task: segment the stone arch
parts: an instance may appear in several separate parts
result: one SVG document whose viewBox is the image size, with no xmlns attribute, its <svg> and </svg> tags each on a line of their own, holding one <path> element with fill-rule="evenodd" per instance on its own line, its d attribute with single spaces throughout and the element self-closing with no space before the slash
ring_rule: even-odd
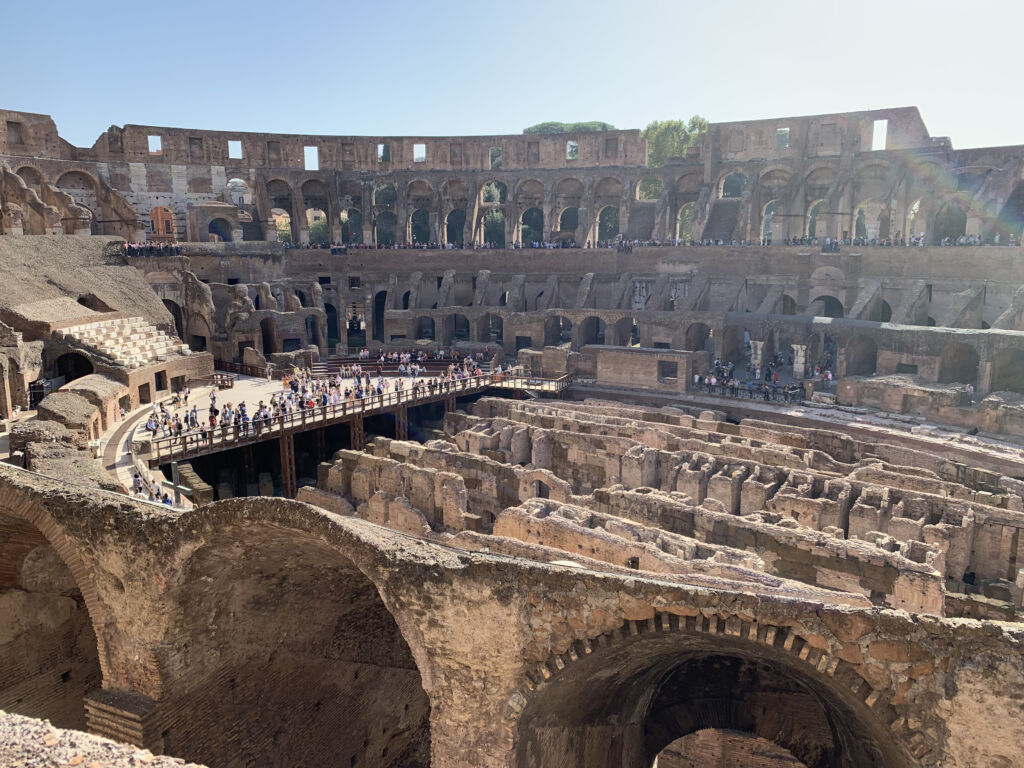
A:
<svg viewBox="0 0 1024 768">
<path fill-rule="evenodd" d="M 416 319 L 416 340 L 436 340 L 436 330 L 434 318 L 427 316 L 422 316 Z"/>
<path fill-rule="evenodd" d="M 229 203 L 238 206 L 250 205 L 252 202 L 252 197 L 249 184 L 244 179 L 237 177 L 232 177 L 225 183 L 225 194 Z"/>
<path fill-rule="evenodd" d="M 597 238 L 599 241 L 612 240 L 620 234 L 619 215 L 619 207 L 616 205 L 606 205 L 600 209 L 597 218 L 598 227 L 597 230 Z"/>
<path fill-rule="evenodd" d="M 445 221 L 445 227 L 446 243 L 462 246 L 464 242 L 465 225 L 467 217 L 465 208 L 457 208 L 450 211 L 447 215 Z"/>
<path fill-rule="evenodd" d="M 760 239 L 767 244 L 771 244 L 773 237 L 773 222 L 778 204 L 778 200 L 772 199 L 765 204 L 761 210 L 761 225 L 759 233 Z"/>
<path fill-rule="evenodd" d="M 508 709 L 516 718 L 515 765 L 520 768 L 556 765 L 562 768 L 614 768 L 625 765 L 649 765 L 662 749 L 676 739 L 709 727 L 753 733 L 783 747 L 809 768 L 912 768 L 920 763 L 911 755 L 927 753 L 923 734 L 912 730 L 891 705 L 892 691 L 873 687 L 858 672 L 858 666 L 830 653 L 794 627 L 779 626 L 745 616 L 722 614 L 684 616 L 654 611 L 651 618 L 625 621 L 622 626 L 593 638 L 576 639 L 565 652 L 553 654 L 528 672 L 527 682 Z"/>
<path fill-rule="evenodd" d="M 779 314 L 788 315 L 795 315 L 797 312 L 797 305 L 794 298 L 787 294 L 783 294 L 780 299 L 779 306 Z"/>
<path fill-rule="evenodd" d="M 407 203 L 412 207 L 429 208 L 432 206 L 434 195 L 434 190 L 432 186 L 428 181 L 421 179 L 415 179 L 407 184 L 405 190 Z"/>
<path fill-rule="evenodd" d="M 382 180 L 377 183 L 374 189 L 373 196 L 373 205 L 385 209 L 393 209 L 397 202 L 397 192 L 395 184 L 390 181 Z"/>
<path fill-rule="evenodd" d="M 544 185 L 540 180 L 533 178 L 527 178 L 519 181 L 515 187 L 515 200 L 522 207 L 538 207 L 543 205 L 544 199 Z"/>
<path fill-rule="evenodd" d="M 544 231 L 544 215 L 541 208 L 535 206 L 527 209 L 522 213 L 520 221 L 521 227 L 521 242 L 525 247 L 534 242 L 540 242 L 545 240 Z"/>
<path fill-rule="evenodd" d="M 693 239 L 693 227 L 696 220 L 697 206 L 696 202 L 689 202 L 680 206 L 676 223 L 676 229 L 677 237 L 688 241 Z"/>
<path fill-rule="evenodd" d="M 324 302 L 324 308 L 326 324 L 327 342 L 328 346 L 332 347 L 341 341 L 341 328 L 339 312 L 333 303 L 329 302 Z"/>
<path fill-rule="evenodd" d="M 978 370 L 980 358 L 976 349 L 972 346 L 962 342 L 950 341 L 944 347 L 940 357 L 938 383 L 956 383 L 977 385 Z"/>
<path fill-rule="evenodd" d="M 25 165 L 17 168 L 16 175 L 20 177 L 27 187 L 41 196 L 43 192 L 43 188 L 45 184 L 45 177 L 39 169 L 31 165 Z"/>
<path fill-rule="evenodd" d="M 94 369 L 92 361 L 82 353 L 75 351 L 68 351 L 55 358 L 52 364 L 53 376 L 58 377 L 64 377 L 66 383 L 93 373 Z"/>
<path fill-rule="evenodd" d="M 468 318 L 462 314 L 456 313 L 451 316 L 452 335 L 453 341 L 470 341 L 471 337 L 470 332 L 470 323 Z"/>
<path fill-rule="evenodd" d="M 845 376 L 870 376 L 877 372 L 877 343 L 869 336 L 857 334 L 846 345 L 846 353 Z"/>
<path fill-rule="evenodd" d="M 163 304 L 171 315 L 173 319 L 175 331 L 180 339 L 184 340 L 186 337 L 184 323 L 184 317 L 181 306 L 175 301 L 168 299 L 163 299 Z"/>
<path fill-rule="evenodd" d="M 583 182 L 577 178 L 573 177 L 567 177 L 558 181 L 554 187 L 553 196 L 557 204 L 561 207 L 578 207 L 582 202 L 585 195 L 585 188 Z"/>
<path fill-rule="evenodd" d="M 128 687 L 142 678 L 159 686 L 160 676 L 151 659 L 135 659 L 136 667 L 118 661 L 120 637 L 103 599 L 92 567 L 86 563 L 76 544 L 50 509 L 74 510 L 94 502 L 96 492 L 71 491 L 60 482 L 35 475 L 30 489 L 18 477 L 25 472 L 5 464 L 0 470 L 0 560 L 5 566 L 0 577 L 0 610 L 10 629 L 7 642 L 0 642 L 0 659 L 23 658 L 16 670 L 3 663 L 0 678 L 0 709 L 49 720 L 59 727 L 85 729 L 84 695 L 101 685 Z M 43 625 L 57 628 L 53 638 L 38 629 Z M 17 627 L 31 626 L 29 634 L 19 634 Z M 125 498 L 109 494 L 108 503 Z"/>
<path fill-rule="evenodd" d="M 720 180 L 717 186 L 718 193 L 717 197 L 720 199 L 737 199 L 741 197 L 745 188 L 749 182 L 746 176 L 737 170 L 723 175 Z"/>
<path fill-rule="evenodd" d="M 819 216 L 822 215 L 823 199 L 818 198 L 808 204 L 805 225 L 804 235 L 811 238 L 816 238 L 819 234 L 819 224 L 824 222 L 819 222 Z"/>
<path fill-rule="evenodd" d="M 744 327 L 736 325 L 728 325 L 723 329 L 721 337 L 721 347 L 717 350 L 723 363 L 735 362 L 740 364 L 746 356 L 746 343 L 747 333 Z"/>
<path fill-rule="evenodd" d="M 950 200 L 939 208 L 934 218 L 932 229 L 933 234 L 928 238 L 932 244 L 938 245 L 947 237 L 953 242 L 966 233 L 967 217 L 967 212 L 964 206 L 957 200 Z"/>
<path fill-rule="evenodd" d="M 674 190 L 678 196 L 693 196 L 693 200 L 698 195 L 703 185 L 703 175 L 699 172 L 692 172 L 681 175 L 674 183 Z"/>
<path fill-rule="evenodd" d="M 580 325 L 579 338 L 579 346 L 594 345 L 604 345 L 606 342 L 606 323 L 600 318 L 595 316 L 591 316 L 584 319 Z"/>
<path fill-rule="evenodd" d="M 707 342 L 712 336 L 710 327 L 706 323 L 696 322 L 687 327 L 683 341 L 683 349 L 690 351 L 705 351 L 707 348 Z"/>
<path fill-rule="evenodd" d="M 412 212 L 409 219 L 410 239 L 410 244 L 426 244 L 432 241 L 430 222 L 430 214 L 428 210 L 424 208 L 418 208 Z"/>
<path fill-rule="evenodd" d="M 349 208 L 342 211 L 340 215 L 340 219 L 342 228 L 342 242 L 346 244 L 361 244 L 363 240 L 363 228 L 362 230 L 363 219 L 362 212 L 355 208 Z"/>
<path fill-rule="evenodd" d="M 162 693 L 161 705 L 189 713 L 164 725 L 164 751 L 209 764 L 264 763 L 269 752 L 289 755 L 289 762 L 308 766 L 373 765 L 383 768 L 427 768 L 430 760 L 430 704 L 420 669 L 429 661 L 406 640 L 409 629 L 374 579 L 370 558 L 359 546 L 360 525 L 330 523 L 301 503 L 276 501 L 252 508 L 252 500 L 221 502 L 188 514 L 189 537 L 181 543 L 179 576 L 168 587 L 168 601 L 181 620 L 167 623 L 162 640 L 164 666 L 176 670 L 173 680 Z"/>
<path fill-rule="evenodd" d="M 844 316 L 844 308 L 842 302 L 834 296 L 826 294 L 821 294 L 811 301 L 808 307 L 807 314 L 818 317 L 841 318 Z"/>
<path fill-rule="evenodd" d="M 458 208 L 465 208 L 469 202 L 469 187 L 467 183 L 463 178 L 449 178 L 441 185 L 441 196 L 452 206 Z"/>
<path fill-rule="evenodd" d="M 505 183 L 496 179 L 491 179 L 482 184 L 480 188 L 480 203 L 485 205 L 490 204 L 498 204 L 502 205 L 506 203 L 508 199 L 508 189 Z"/>
<path fill-rule="evenodd" d="M 656 201 L 663 195 L 666 187 L 664 180 L 658 174 L 646 173 L 637 178 L 634 187 L 634 199 L 638 201 Z"/>
<path fill-rule="evenodd" d="M 593 196 L 598 206 L 613 205 L 617 207 L 622 197 L 623 191 L 623 182 L 618 178 L 613 176 L 609 176 L 601 179 L 596 182 L 593 189 Z"/>
<path fill-rule="evenodd" d="M 1007 348 L 995 354 L 992 359 L 991 391 L 1011 391 L 1024 394 L 1024 349 L 1016 348 Z"/>
<path fill-rule="evenodd" d="M 215 242 L 232 242 L 232 237 L 231 224 L 227 219 L 218 217 L 211 220 L 208 226 L 207 231 L 211 238 L 216 238 Z"/>
<path fill-rule="evenodd" d="M 560 315 L 555 315 L 545 319 L 544 336 L 544 346 L 557 346 L 571 341 L 572 323 L 568 318 Z"/>
</svg>

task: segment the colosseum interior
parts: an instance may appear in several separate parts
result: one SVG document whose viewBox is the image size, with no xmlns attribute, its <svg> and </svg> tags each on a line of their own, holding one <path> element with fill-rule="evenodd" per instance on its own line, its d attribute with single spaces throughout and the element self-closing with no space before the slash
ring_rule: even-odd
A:
<svg viewBox="0 0 1024 768">
<path fill-rule="evenodd" d="M 640 130 L 478 137 L 304 136 L 113 125 L 90 147 L 71 146 L 48 115 L 0 110 L 0 614 L 0 757 L 4 765 L 158 765 L 431 768 L 1024 768 L 1024 248 L 1024 146 L 961 150 L 929 133 L 915 107 L 712 125 L 685 155 L 651 168 Z"/>
</svg>

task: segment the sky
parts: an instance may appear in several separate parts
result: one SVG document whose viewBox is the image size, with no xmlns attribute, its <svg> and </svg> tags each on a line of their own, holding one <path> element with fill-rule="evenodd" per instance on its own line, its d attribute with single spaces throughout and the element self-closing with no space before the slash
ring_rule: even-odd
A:
<svg viewBox="0 0 1024 768">
<path fill-rule="evenodd" d="M 704 0 L 518 0 L 514 2 L 378 0 L 356 3 L 345 0 L 204 0 L 174 0 L 146 3 L 105 0 L 32 2 L 0 0 L 0 50 L 4 50 L 4 77 L 0 79 L 0 108 L 52 114 L 61 135 L 74 145 L 88 147 L 111 125 L 137 124 L 217 130 L 336 135 L 480 135 L 514 133 L 541 121 L 603 120 L 621 128 L 642 128 L 653 120 L 686 119 L 695 114 L 720 122 L 917 105 L 932 136 L 950 136 L 956 148 L 1024 144 L 1024 58 L 1019 41 L 1024 22 L 1022 0 Z"/>
</svg>

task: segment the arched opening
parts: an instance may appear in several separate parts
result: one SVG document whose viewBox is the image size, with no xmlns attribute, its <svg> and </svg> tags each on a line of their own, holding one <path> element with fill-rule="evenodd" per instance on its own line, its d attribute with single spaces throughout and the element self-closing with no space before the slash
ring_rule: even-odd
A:
<svg viewBox="0 0 1024 768">
<path fill-rule="evenodd" d="M 606 206 L 600 210 L 598 218 L 598 240 L 603 241 L 611 240 L 615 238 L 620 234 L 619 223 L 619 211 L 617 206 Z"/>
<path fill-rule="evenodd" d="M 706 768 L 710 766 L 749 766 L 753 768 L 806 768 L 788 750 L 764 738 L 751 733 L 725 729 L 705 728 L 674 741 L 663 749 L 656 758 L 652 768 Z"/>
<path fill-rule="evenodd" d="M 429 317 L 420 317 L 417 322 L 416 338 L 419 340 L 435 340 L 435 322 L 433 318 Z"/>
<path fill-rule="evenodd" d="M 977 381 L 979 362 L 979 354 L 972 346 L 956 341 L 947 344 L 944 348 L 940 358 L 940 362 L 938 379 L 939 383 L 956 383 L 977 385 Z"/>
<path fill-rule="evenodd" d="M 991 391 L 1011 391 L 1024 394 L 1024 350 L 1014 348 L 1002 350 L 992 357 Z"/>
<path fill-rule="evenodd" d="M 309 301 L 305 292 L 300 289 L 295 289 L 294 292 L 299 303 L 300 307 L 309 307 L 310 305 Z"/>
<path fill-rule="evenodd" d="M 63 377 L 66 383 L 93 373 L 94 367 L 91 361 L 82 354 L 75 352 L 68 352 L 57 357 L 53 364 L 53 377 L 58 378 Z"/>
<path fill-rule="evenodd" d="M 723 199 L 737 199 L 742 196 L 744 187 L 747 181 L 746 177 L 742 173 L 736 172 L 725 177 L 722 182 L 720 196 Z"/>
<path fill-rule="evenodd" d="M 785 315 L 795 315 L 797 312 L 797 307 L 795 299 L 787 294 L 783 294 L 780 300 L 779 307 L 779 313 Z"/>
<path fill-rule="evenodd" d="M 208 224 L 208 233 L 212 242 L 232 242 L 231 226 L 227 219 L 221 218 L 215 218 Z"/>
<path fill-rule="evenodd" d="M 932 244 L 939 245 L 947 238 L 953 242 L 966 233 L 967 213 L 957 204 L 950 202 L 941 208 L 935 217 L 934 236 L 932 240 Z"/>
<path fill-rule="evenodd" d="M 341 340 L 340 331 L 339 315 L 336 308 L 333 304 L 325 302 L 324 309 L 326 317 L 327 337 L 328 345 L 332 347 Z"/>
<path fill-rule="evenodd" d="M 174 323 L 175 331 L 179 339 L 185 339 L 182 311 L 180 306 L 172 300 L 164 299 L 163 304 L 172 316 Z"/>
<path fill-rule="evenodd" d="M 328 217 L 324 210 L 320 208 L 308 208 L 305 212 L 307 223 L 307 227 L 310 244 L 324 246 L 330 242 L 330 229 Z"/>
<path fill-rule="evenodd" d="M 693 228 L 696 216 L 696 203 L 691 202 L 684 205 L 679 209 L 677 220 L 677 237 L 686 241 L 693 239 Z"/>
<path fill-rule="evenodd" d="M 374 297 L 373 310 L 373 328 L 372 339 L 379 341 L 385 341 L 384 317 L 387 303 L 387 291 L 377 291 Z"/>
<path fill-rule="evenodd" d="M 252 201 L 249 185 L 242 179 L 238 178 L 231 178 L 226 182 L 225 190 L 226 202 L 236 206 L 241 206 L 250 205 Z"/>
<path fill-rule="evenodd" d="M 457 342 L 470 340 L 470 326 L 468 318 L 464 315 L 460 314 L 456 314 L 452 317 L 453 327 L 453 339 Z"/>
<path fill-rule="evenodd" d="M 824 295 L 816 298 L 808 307 L 808 314 L 818 317 L 842 318 L 844 314 L 843 304 L 836 298 L 829 295 Z"/>
<path fill-rule="evenodd" d="M 635 318 L 627 316 L 619 319 L 612 324 L 612 333 L 608 343 L 618 346 L 639 346 L 639 329 Z"/>
<path fill-rule="evenodd" d="M 269 355 L 280 351 L 276 323 L 272 317 L 268 316 L 260 320 L 260 326 L 262 346 L 263 355 Z"/>
<path fill-rule="evenodd" d="M 636 201 L 656 201 L 661 197 L 665 189 L 665 184 L 664 180 L 657 176 L 643 176 L 636 185 Z"/>
<path fill-rule="evenodd" d="M 521 219 L 521 242 L 524 246 L 541 243 L 544 239 L 544 218 L 543 213 L 540 208 L 532 207 L 523 212 Z"/>
<path fill-rule="evenodd" d="M 446 243 L 462 246 L 464 243 L 464 237 L 466 217 L 466 213 L 465 209 L 460 208 L 450 211 L 446 219 Z"/>
<path fill-rule="evenodd" d="M 307 315 L 304 319 L 306 344 L 313 345 L 318 345 L 317 332 L 315 318 L 311 315 Z"/>
<path fill-rule="evenodd" d="M 846 361 L 845 376 L 869 376 L 874 375 L 877 369 L 877 343 L 867 336 L 859 335 L 851 339 L 846 348 Z"/>
<path fill-rule="evenodd" d="M 558 230 L 564 236 L 574 236 L 576 230 L 579 224 L 579 208 L 574 206 L 566 208 L 560 212 Z"/>
<path fill-rule="evenodd" d="M 504 213 L 500 210 L 493 209 L 485 212 L 482 219 L 483 225 L 483 242 L 492 244 L 496 247 L 500 248 L 504 248 L 506 244 L 505 233 L 505 218 Z"/>
<path fill-rule="evenodd" d="M 747 356 L 748 335 L 744 327 L 733 325 L 724 327 L 721 337 L 721 348 L 719 352 L 723 363 L 735 362 L 740 364 Z"/>
<path fill-rule="evenodd" d="M 1007 244 L 1011 235 L 1019 242 L 1024 232 L 1024 183 L 1018 183 L 1007 200 L 997 219 L 995 234 L 1000 237 L 1000 243 Z"/>
<path fill-rule="evenodd" d="M 601 319 L 593 316 L 585 318 L 580 327 L 580 336 L 579 340 L 580 346 L 593 345 L 604 345 L 606 341 L 605 333 L 606 329 L 605 322 Z"/>
<path fill-rule="evenodd" d="M 572 326 L 571 321 L 564 317 L 560 316 L 546 318 L 545 323 L 544 346 L 557 346 L 571 342 Z"/>
<path fill-rule="evenodd" d="M 305 532 L 251 524 L 241 530 L 223 528 L 212 533 L 184 564 L 178 601 L 181 619 L 169 628 L 164 646 L 183 650 L 173 666 L 180 671 L 163 696 L 168 705 L 186 709 L 188 716 L 174 719 L 162 734 L 165 752 L 211 765 L 253 765 L 284 762 L 311 768 L 343 765 L 388 768 L 427 768 L 430 761 L 430 707 L 412 652 L 374 584 L 345 556 Z"/>
<path fill-rule="evenodd" d="M 25 166 L 18 169 L 16 173 L 24 182 L 27 187 L 41 196 L 44 182 L 42 175 L 38 170 L 30 166 Z"/>
<path fill-rule="evenodd" d="M 374 226 L 375 241 L 377 246 L 393 246 L 396 242 L 397 216 L 389 210 L 378 214 Z"/>
<path fill-rule="evenodd" d="M 418 209 L 411 215 L 410 228 L 411 240 L 413 244 L 426 244 L 431 241 L 430 234 L 429 212 L 424 209 Z"/>
<path fill-rule="evenodd" d="M 373 196 L 373 205 L 385 208 L 393 208 L 397 200 L 397 193 L 395 185 L 389 182 L 381 182 L 376 185 Z"/>
<path fill-rule="evenodd" d="M 685 333 L 684 344 L 684 349 L 690 351 L 713 351 L 713 346 L 708 343 L 712 340 L 710 327 L 704 323 L 693 323 L 687 329 Z"/>
<path fill-rule="evenodd" d="M 503 307 L 508 305 L 510 294 L 507 290 L 500 295 L 499 300 L 499 306 Z"/>
<path fill-rule="evenodd" d="M 747 734 L 773 743 L 808 768 L 909 768 L 913 763 L 884 718 L 865 705 L 858 693 L 866 685 L 851 668 L 843 666 L 836 675 L 819 672 L 779 642 L 765 644 L 721 632 L 707 633 L 696 629 L 706 619 L 678 619 L 679 631 L 642 631 L 637 635 L 615 634 L 610 646 L 583 655 L 555 674 L 534 693 L 520 715 L 515 764 L 519 768 L 621 768 L 625 766 L 652 766 L 660 753 L 681 738 L 709 729 Z M 698 766 L 764 766 L 764 762 L 713 762 L 703 759 Z M 792 643 L 809 654 L 819 654 L 797 636 Z"/>
<path fill-rule="evenodd" d="M 100 687 L 102 682 L 96 634 L 81 592 L 68 566 L 38 528 L 22 519 L 0 510 L 0 613 L 3 617 L 4 632 L 0 632 L 0 709 L 27 716 L 49 720 L 57 727 L 84 730 L 86 725 L 84 703 L 85 694 Z"/>
<path fill-rule="evenodd" d="M 150 236 L 153 240 L 160 241 L 173 241 L 175 238 L 174 227 L 174 218 L 172 212 L 167 207 L 161 206 L 155 206 L 150 213 Z"/>
<path fill-rule="evenodd" d="M 342 242 L 345 244 L 361 244 L 363 241 L 363 230 L 362 232 L 363 218 L 362 214 L 358 209 L 352 208 L 341 211 L 340 217 L 342 228 Z"/>
<path fill-rule="evenodd" d="M 411 295 L 411 291 L 408 290 L 403 293 L 402 298 L 402 309 L 407 311 L 410 307 Z"/>
<path fill-rule="evenodd" d="M 485 204 L 503 204 L 507 202 L 507 187 L 502 181 L 492 180 L 481 187 L 481 202 Z"/>
<path fill-rule="evenodd" d="M 813 238 L 817 236 L 817 231 L 818 217 L 823 201 L 821 200 L 817 200 L 811 204 L 808 210 L 806 235 L 810 238 Z"/>
</svg>

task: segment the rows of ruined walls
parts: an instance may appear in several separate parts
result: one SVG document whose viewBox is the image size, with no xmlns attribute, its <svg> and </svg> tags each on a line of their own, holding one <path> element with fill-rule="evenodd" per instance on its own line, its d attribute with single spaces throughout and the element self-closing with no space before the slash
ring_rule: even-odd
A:
<svg viewBox="0 0 1024 768">
<path fill-rule="evenodd" d="M 422 138 L 276 136 L 135 126 L 113 127 L 89 150 L 72 148 L 60 139 L 50 118 L 5 111 L 7 130 L 0 138 L 0 156 L 43 158 L 63 165 L 48 182 L 71 170 L 87 175 L 123 195 L 160 238 L 165 214 L 150 218 L 156 208 L 170 213 L 175 238 L 194 240 L 276 237 L 273 209 L 291 216 L 293 242 L 309 242 L 308 210 L 322 211 L 328 218 L 332 241 L 379 242 L 378 221 L 387 223 L 398 244 L 412 242 L 413 215 L 427 213 L 428 241 L 470 243 L 484 240 L 482 218 L 489 210 L 503 213 L 505 243 L 522 242 L 523 215 L 534 209 L 543 217 L 543 239 L 572 239 L 581 244 L 620 233 L 631 238 L 773 240 L 809 235 L 854 237 L 862 227 L 867 238 L 886 239 L 926 233 L 931 244 L 948 235 L 1018 236 L 1024 219 L 1020 188 L 1023 152 L 1017 147 L 954 152 L 948 142 L 930 138 L 915 109 L 711 125 L 698 148 L 660 168 L 646 168 L 646 145 L 638 131 L 614 131 L 580 135 Z M 866 125 L 881 117 L 894 127 L 883 148 L 874 151 Z M 243 232 L 242 217 L 219 207 L 237 205 L 254 226 Z M 618 227 L 600 226 L 609 208 L 617 211 Z M 362 224 L 344 228 L 350 212 L 358 212 Z M 316 148 L 317 163 L 307 163 L 307 148 Z M 483 191 L 492 181 L 500 184 L 501 194 Z M 12 145 L 10 124 L 19 125 Z"/>
</svg>

